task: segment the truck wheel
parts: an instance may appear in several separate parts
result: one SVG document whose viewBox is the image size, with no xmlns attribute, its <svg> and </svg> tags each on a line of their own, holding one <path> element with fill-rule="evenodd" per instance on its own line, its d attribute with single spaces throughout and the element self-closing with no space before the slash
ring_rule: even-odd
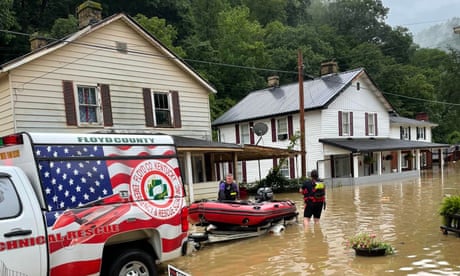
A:
<svg viewBox="0 0 460 276">
<path fill-rule="evenodd" d="M 155 262 L 152 256 L 148 254 L 144 251 L 136 249 L 122 251 L 114 258 L 113 263 L 109 269 L 109 276 L 157 276 L 157 270 L 156 272 Z"/>
</svg>

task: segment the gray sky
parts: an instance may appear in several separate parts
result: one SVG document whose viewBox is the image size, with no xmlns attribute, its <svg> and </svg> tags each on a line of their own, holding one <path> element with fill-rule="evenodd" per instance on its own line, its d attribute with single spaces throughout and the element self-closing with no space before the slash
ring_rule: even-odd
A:
<svg viewBox="0 0 460 276">
<path fill-rule="evenodd" d="M 392 26 L 402 26 L 406 27 L 414 34 L 433 25 L 439 24 L 445 22 L 454 17 L 460 17 L 460 0 L 382 0 L 384 6 L 390 9 L 386 23 Z"/>
</svg>

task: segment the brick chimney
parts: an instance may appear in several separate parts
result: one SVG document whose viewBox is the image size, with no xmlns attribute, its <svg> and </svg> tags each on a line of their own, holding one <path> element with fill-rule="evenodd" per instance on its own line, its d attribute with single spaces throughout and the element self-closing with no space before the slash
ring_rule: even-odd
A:
<svg viewBox="0 0 460 276">
<path fill-rule="evenodd" d="M 320 68 L 320 75 L 322 76 L 328 74 L 337 73 L 338 71 L 338 66 L 337 62 L 333 61 L 328 61 L 326 62 L 322 62 Z"/>
<path fill-rule="evenodd" d="M 100 3 L 87 0 L 89 1 L 86 1 L 82 4 L 77 7 L 77 12 L 79 28 L 80 29 L 97 22 L 101 20 L 102 18 L 102 7 Z"/>
<path fill-rule="evenodd" d="M 268 88 L 269 87 L 279 87 L 279 76 L 269 76 L 267 79 Z"/>
<path fill-rule="evenodd" d="M 428 121 L 429 119 L 429 117 L 427 113 L 425 112 L 419 112 L 421 113 L 417 113 L 416 116 L 416 120 L 423 121 Z"/>
<path fill-rule="evenodd" d="M 31 52 L 42 47 L 48 44 L 48 39 L 42 36 L 41 36 L 37 33 L 33 33 L 29 39 Z"/>
</svg>

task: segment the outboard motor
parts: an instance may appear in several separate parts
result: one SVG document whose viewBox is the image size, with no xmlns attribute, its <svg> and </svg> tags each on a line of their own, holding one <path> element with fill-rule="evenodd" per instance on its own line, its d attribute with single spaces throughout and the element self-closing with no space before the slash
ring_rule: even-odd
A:
<svg viewBox="0 0 460 276">
<path fill-rule="evenodd" d="M 267 201 L 271 201 L 273 198 L 273 192 L 271 188 L 269 187 L 262 187 L 258 189 L 255 198 L 257 202 Z"/>
</svg>

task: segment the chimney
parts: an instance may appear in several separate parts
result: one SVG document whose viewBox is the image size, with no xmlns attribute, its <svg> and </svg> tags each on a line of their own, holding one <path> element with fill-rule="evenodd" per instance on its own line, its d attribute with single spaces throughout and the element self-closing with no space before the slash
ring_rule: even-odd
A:
<svg viewBox="0 0 460 276">
<path fill-rule="evenodd" d="M 417 113 L 416 116 L 416 120 L 423 121 L 428 121 L 429 119 L 428 114 L 425 112 L 419 112 L 421 113 Z"/>
<path fill-rule="evenodd" d="M 269 87 L 279 87 L 279 76 L 270 76 L 267 78 L 268 86 Z"/>
<path fill-rule="evenodd" d="M 77 7 L 77 12 L 79 28 L 80 29 L 97 22 L 101 20 L 102 18 L 102 13 L 101 15 L 102 8 L 101 4 L 97 2 L 91 1 L 87 0 L 89 1 L 86 1 L 82 4 Z"/>
<path fill-rule="evenodd" d="M 29 39 L 31 52 L 42 47 L 48 44 L 48 39 L 42 36 L 41 36 L 37 33 L 33 33 Z"/>
<path fill-rule="evenodd" d="M 333 61 L 326 61 L 328 62 L 323 62 L 321 63 L 320 72 L 320 76 L 322 76 L 328 74 L 337 73 L 338 71 L 338 67 L 337 62 Z"/>
</svg>

